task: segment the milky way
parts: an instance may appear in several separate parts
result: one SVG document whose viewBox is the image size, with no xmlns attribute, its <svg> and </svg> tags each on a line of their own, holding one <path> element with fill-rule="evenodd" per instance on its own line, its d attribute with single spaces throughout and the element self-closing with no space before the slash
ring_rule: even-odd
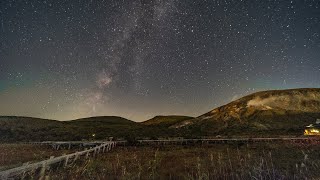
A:
<svg viewBox="0 0 320 180">
<path fill-rule="evenodd" d="M 64 120 L 93 116 L 110 115 L 122 116 L 137 121 L 142 121 L 157 115 L 179 114 L 197 116 L 237 98 L 261 90 L 309 87 L 320 87 L 320 2 L 315 0 L 295 1 L 258 1 L 232 0 L 228 1 L 218 0 L 185 1 L 171 0 L 107 0 L 99 1 L 23 0 L 19 1 L 3 0 L 0 5 L 0 115 L 19 115 Z"/>
</svg>

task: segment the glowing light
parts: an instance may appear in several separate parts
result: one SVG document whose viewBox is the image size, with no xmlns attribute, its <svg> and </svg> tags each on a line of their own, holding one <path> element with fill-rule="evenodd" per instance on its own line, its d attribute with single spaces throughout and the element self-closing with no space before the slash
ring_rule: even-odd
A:
<svg viewBox="0 0 320 180">
<path fill-rule="evenodd" d="M 310 129 L 311 133 L 319 133 L 319 130 L 315 129 L 311 129 L 311 131 Z"/>
<path fill-rule="evenodd" d="M 320 135 L 319 131 L 320 132 L 318 129 L 305 129 L 304 134 L 305 135 Z"/>
</svg>

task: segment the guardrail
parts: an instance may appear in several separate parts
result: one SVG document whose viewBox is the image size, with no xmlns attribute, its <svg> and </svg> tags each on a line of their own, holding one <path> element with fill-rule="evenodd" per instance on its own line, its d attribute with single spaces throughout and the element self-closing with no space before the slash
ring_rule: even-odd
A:
<svg viewBox="0 0 320 180">
<path fill-rule="evenodd" d="M 74 161 L 78 159 L 82 156 L 85 155 L 86 157 L 90 156 L 90 153 L 93 153 L 94 156 L 99 153 L 101 152 L 105 152 L 109 151 L 116 146 L 116 142 L 107 142 L 93 148 L 81 151 L 76 152 L 71 154 L 59 156 L 60 157 L 52 157 L 49 159 L 35 163 L 30 164 L 26 164 L 22 166 L 0 172 L 0 178 L 1 180 L 5 180 L 10 179 L 34 170 L 41 168 L 40 175 L 44 175 L 46 169 L 50 166 L 57 163 L 62 162 L 64 161 L 64 165 L 65 165 L 69 164 L 67 163 L 73 160 Z"/>
</svg>

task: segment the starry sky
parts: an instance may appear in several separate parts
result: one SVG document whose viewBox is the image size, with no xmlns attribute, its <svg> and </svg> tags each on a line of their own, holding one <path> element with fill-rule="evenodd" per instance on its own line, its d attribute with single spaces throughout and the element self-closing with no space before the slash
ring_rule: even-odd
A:
<svg viewBox="0 0 320 180">
<path fill-rule="evenodd" d="M 112 115 L 120 116 L 136 121 L 142 121 L 157 115 L 166 115 L 177 114 L 197 116 L 240 97 L 260 90 L 312 87 L 320 87 L 320 1 L 316 0 L 193 0 L 27 0 L 1 0 L 0 5 L 0 115 L 9 115 L 28 116 L 61 120 L 67 120 L 91 116 Z"/>
</svg>

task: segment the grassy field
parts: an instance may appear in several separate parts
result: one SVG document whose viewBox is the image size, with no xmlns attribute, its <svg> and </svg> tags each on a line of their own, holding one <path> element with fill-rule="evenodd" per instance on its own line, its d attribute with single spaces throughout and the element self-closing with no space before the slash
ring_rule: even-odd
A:
<svg viewBox="0 0 320 180">
<path fill-rule="evenodd" d="M 55 150 L 49 146 L 45 146 L 26 144 L 0 144 L 0 171 L 19 166 L 23 165 L 23 163 L 25 163 L 30 162 L 28 163 L 36 162 L 50 158 L 50 156 L 59 156 L 63 154 L 68 154 L 75 150 Z"/>
<path fill-rule="evenodd" d="M 84 157 L 75 162 L 71 161 L 67 166 L 63 167 L 63 162 L 52 168 L 49 168 L 46 172 L 46 177 L 53 180 L 68 179 L 306 179 L 319 179 L 320 175 L 320 144 L 312 141 L 307 143 L 264 143 L 266 142 L 247 144 L 238 143 L 228 144 L 196 145 L 180 146 L 182 145 L 150 146 L 135 146 L 117 147 L 110 152 L 100 154 L 96 157 L 91 157 L 87 159 Z M 2 144 L 0 147 L 0 164 L 2 169 L 10 167 L 14 167 L 26 162 L 34 162 L 66 153 L 71 153 L 66 150 L 61 150 L 57 151 L 45 146 L 40 146 L 16 144 Z M 33 173 L 31 178 L 39 179 L 38 173 Z"/>
<path fill-rule="evenodd" d="M 320 145 L 312 142 L 307 144 L 291 143 L 267 143 L 243 144 L 223 144 L 196 146 L 160 146 L 118 147 L 110 152 L 100 155 L 95 158 L 83 159 L 64 167 L 59 168 L 47 171 L 47 177 L 51 179 L 302 179 L 306 178 L 311 179 L 316 179 L 320 177 Z"/>
</svg>

